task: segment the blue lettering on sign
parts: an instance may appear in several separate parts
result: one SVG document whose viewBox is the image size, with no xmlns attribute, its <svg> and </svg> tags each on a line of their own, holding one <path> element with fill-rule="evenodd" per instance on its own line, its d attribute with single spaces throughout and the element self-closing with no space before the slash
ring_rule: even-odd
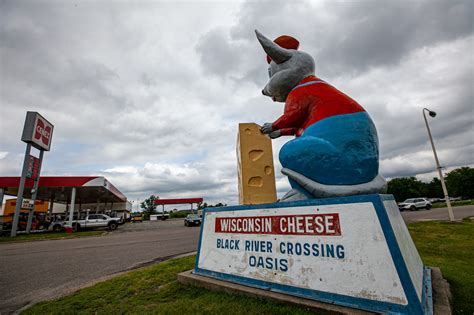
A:
<svg viewBox="0 0 474 315">
<path fill-rule="evenodd" d="M 324 257 L 341 259 L 345 259 L 345 249 L 343 245 L 327 244 L 326 243 L 320 244 L 316 243 L 312 244 L 306 243 L 280 242 L 279 247 L 279 253 L 283 254 L 295 256 L 305 256 Z"/>
<path fill-rule="evenodd" d="M 218 237 L 216 246 L 217 248 L 235 250 L 240 250 L 239 246 L 240 242 L 240 240 L 228 239 L 221 239 L 219 238 Z"/>
<path fill-rule="evenodd" d="M 263 269 L 278 270 L 284 272 L 288 271 L 288 263 L 287 259 L 282 259 L 270 257 L 254 256 L 253 255 L 249 257 L 249 261 L 248 262 L 249 266 Z"/>
<path fill-rule="evenodd" d="M 306 256 L 330 258 L 343 259 L 345 258 L 345 250 L 344 245 L 327 243 L 309 243 L 291 242 L 288 241 L 284 242 L 280 242 L 276 252 L 283 255 L 294 256 Z M 260 269 L 265 269 L 286 272 L 289 268 L 289 264 L 287 259 L 255 255 L 250 255 L 248 261 L 249 266 Z M 273 245 L 271 241 L 267 241 L 245 240 L 243 248 L 246 251 L 266 253 L 273 253 Z M 216 247 L 219 249 L 236 250 L 236 251 L 240 250 L 240 240 L 221 238 L 216 239 Z"/>
<path fill-rule="evenodd" d="M 272 253 L 272 242 L 270 241 L 262 241 L 246 240 L 245 243 L 245 251 L 264 252 L 268 253 Z"/>
</svg>

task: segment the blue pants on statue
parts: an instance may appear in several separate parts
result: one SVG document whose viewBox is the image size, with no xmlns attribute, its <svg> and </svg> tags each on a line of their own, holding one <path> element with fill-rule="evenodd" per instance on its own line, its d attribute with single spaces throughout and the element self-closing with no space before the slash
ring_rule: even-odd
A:
<svg viewBox="0 0 474 315">
<path fill-rule="evenodd" d="M 282 166 L 297 172 L 318 183 L 329 185 L 354 185 L 369 182 L 378 175 L 378 139 L 376 129 L 367 112 L 354 113 L 332 116 L 319 121 L 306 128 L 302 135 L 286 143 L 280 151 L 279 156 Z M 298 189 L 297 184 L 290 180 L 291 187 Z"/>
</svg>

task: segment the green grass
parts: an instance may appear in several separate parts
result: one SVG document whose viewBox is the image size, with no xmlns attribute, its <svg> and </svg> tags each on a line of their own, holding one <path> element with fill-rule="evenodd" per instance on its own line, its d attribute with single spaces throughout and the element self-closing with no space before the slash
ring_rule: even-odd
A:
<svg viewBox="0 0 474 315">
<path fill-rule="evenodd" d="M 135 271 L 95 285 L 92 287 L 81 290 L 69 296 L 53 301 L 40 303 L 25 311 L 21 314 L 119 314 L 123 313 L 146 314 L 246 314 L 311 314 L 303 309 L 296 307 L 278 304 L 258 299 L 209 291 L 198 287 L 183 285 L 177 281 L 177 273 L 190 269 L 194 267 L 195 256 L 182 258 L 171 260 Z"/>
<path fill-rule="evenodd" d="M 453 207 L 469 205 L 474 205 L 474 200 L 459 200 L 457 201 L 451 201 L 451 206 Z M 444 202 L 441 203 L 437 202 L 439 203 L 435 203 L 431 206 L 434 208 L 443 208 L 447 207 L 446 203 Z"/>
<path fill-rule="evenodd" d="M 53 301 L 39 303 L 21 314 L 115 314 L 120 313 L 149 314 L 285 314 L 312 314 L 304 309 L 253 298 L 211 291 L 191 286 L 181 285 L 176 279 L 178 273 L 193 268 L 195 256 L 167 261 L 128 273 L 79 291 L 69 296 Z M 454 297 L 455 314 L 472 314 L 474 310 L 473 296 L 474 288 L 474 224 L 471 220 L 456 224 L 444 222 L 431 221 L 411 224 L 409 229 L 425 264 L 429 266 L 437 266 L 441 268 L 444 276 L 450 283 Z"/>
<path fill-rule="evenodd" d="M 0 243 L 12 242 L 23 241 L 32 241 L 36 240 L 55 239 L 72 238 L 88 236 L 96 236 L 104 234 L 104 231 L 80 231 L 82 232 L 77 232 L 70 234 L 63 232 L 49 232 L 43 233 L 21 234 L 14 237 L 4 236 L 0 237 Z"/>
<path fill-rule="evenodd" d="M 409 225 L 409 230 L 425 265 L 440 267 L 444 278 L 450 283 L 453 297 L 454 314 L 474 314 L 474 222 L 470 220 L 465 220 L 461 223 L 453 223 L 437 221 L 415 223 Z"/>
<path fill-rule="evenodd" d="M 170 214 L 170 218 L 185 218 L 189 213 L 190 215 L 190 212 L 180 211 L 176 212 L 171 212 Z"/>
</svg>

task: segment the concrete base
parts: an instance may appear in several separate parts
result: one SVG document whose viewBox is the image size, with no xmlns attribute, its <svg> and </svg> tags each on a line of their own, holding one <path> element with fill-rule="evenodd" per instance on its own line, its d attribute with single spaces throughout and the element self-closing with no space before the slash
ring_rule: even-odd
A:
<svg viewBox="0 0 474 315">
<path fill-rule="evenodd" d="M 237 294 L 265 299 L 280 303 L 296 305 L 305 308 L 310 309 L 320 314 L 376 314 L 376 313 L 345 307 L 335 305 L 298 297 L 250 287 L 199 275 L 193 274 L 192 269 L 178 274 L 178 281 L 183 284 L 190 284 L 214 291 L 220 291 L 232 294 Z M 448 282 L 442 276 L 440 268 L 431 267 L 431 275 L 433 298 L 433 305 L 434 315 L 451 315 L 452 313 L 450 305 L 451 295 Z"/>
<path fill-rule="evenodd" d="M 452 313 L 451 305 L 452 297 L 449 284 L 442 276 L 441 270 L 436 267 L 430 267 L 431 269 L 432 294 L 433 298 L 433 312 L 435 315 L 440 314 L 444 314 L 451 315 Z"/>
</svg>

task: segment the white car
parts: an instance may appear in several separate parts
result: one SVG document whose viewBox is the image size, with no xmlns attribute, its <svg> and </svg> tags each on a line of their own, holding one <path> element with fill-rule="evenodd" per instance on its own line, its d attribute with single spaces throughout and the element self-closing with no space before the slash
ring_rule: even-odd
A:
<svg viewBox="0 0 474 315">
<path fill-rule="evenodd" d="M 75 217 L 72 223 L 74 230 L 77 230 L 93 228 L 107 228 L 110 230 L 114 230 L 118 228 L 119 222 L 119 218 L 113 218 L 103 214 L 90 214 L 83 219 L 77 220 Z M 54 231 L 61 231 L 64 227 L 68 225 L 69 221 L 67 220 L 62 222 L 58 221 L 54 222 L 50 225 L 50 229 Z"/>
<path fill-rule="evenodd" d="M 407 210 L 415 211 L 419 209 L 425 208 L 429 211 L 432 207 L 431 203 L 428 199 L 424 198 L 410 198 L 401 203 L 398 204 L 400 211 Z"/>
<path fill-rule="evenodd" d="M 73 226 L 75 230 L 85 229 L 92 228 L 102 228 L 106 227 L 110 230 L 116 230 L 119 224 L 118 218 L 113 218 L 103 214 L 90 214 L 84 220 L 73 221 Z"/>
</svg>

